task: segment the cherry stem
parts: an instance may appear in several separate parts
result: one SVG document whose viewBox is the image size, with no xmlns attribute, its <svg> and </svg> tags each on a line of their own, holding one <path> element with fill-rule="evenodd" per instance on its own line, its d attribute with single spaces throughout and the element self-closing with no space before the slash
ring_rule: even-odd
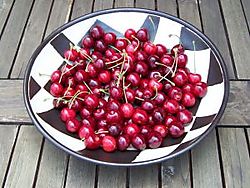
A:
<svg viewBox="0 0 250 188">
<path fill-rule="evenodd" d="M 84 80 L 83 82 L 84 84 L 90 92 L 92 95 L 93 93 L 91 89 Z"/>
<path fill-rule="evenodd" d="M 158 90 L 156 86 L 155 89 L 155 96 L 152 98 L 150 99 L 153 100 L 158 96 Z"/>
<path fill-rule="evenodd" d="M 104 63 L 107 65 L 112 64 L 118 62 L 124 58 L 123 54 L 122 57 L 120 57 L 119 59 L 109 62 Z"/>
<path fill-rule="evenodd" d="M 74 65 L 66 71 L 64 73 L 63 71 L 60 77 L 59 82 L 60 84 L 63 76 L 63 75 L 72 70 L 80 64 L 82 63 L 76 62 L 75 65 Z M 66 66 L 66 65 L 65 64 L 65 66 Z"/>
<path fill-rule="evenodd" d="M 120 50 L 115 47 L 111 45 L 108 46 L 112 48 L 115 50 L 120 53 L 122 53 Z"/>
<path fill-rule="evenodd" d="M 88 72 L 88 67 L 91 62 L 89 62 L 91 61 L 87 62 L 85 69 L 85 72 Z"/>
<path fill-rule="evenodd" d="M 177 49 L 175 49 L 174 52 L 175 54 L 173 66 L 174 66 L 174 71 L 172 73 L 172 77 L 174 77 L 177 69 L 178 61 L 177 57 L 178 53 L 177 54 Z M 173 68 L 173 67 L 172 66 L 172 68 Z"/>
<path fill-rule="evenodd" d="M 195 41 L 192 41 L 194 52 L 194 58 L 193 56 L 194 60 L 194 73 L 196 73 L 196 59 L 195 61 L 196 57 L 195 55 L 196 51 L 196 48 Z"/>
<path fill-rule="evenodd" d="M 123 80 L 123 91 L 126 104 L 127 102 L 128 104 L 127 96 L 126 95 L 126 91 L 125 82 L 125 78 L 124 76 L 122 82 Z"/>
<path fill-rule="evenodd" d="M 105 94 L 109 95 L 109 93 L 104 89 L 99 89 L 99 91 L 104 93 Z"/>
<path fill-rule="evenodd" d="M 136 97 L 134 98 L 142 101 L 144 101 L 144 99 L 139 97 Z"/>
<path fill-rule="evenodd" d="M 168 73 L 162 77 L 160 78 L 162 79 L 158 80 L 159 82 L 163 80 L 163 79 L 167 81 L 172 85 L 175 86 L 175 83 L 170 80 L 166 78 L 166 76 Z"/>
<path fill-rule="evenodd" d="M 179 44 L 183 45 L 182 44 L 181 39 L 178 35 L 174 34 L 170 34 L 168 35 L 171 39 L 171 37 L 177 37 L 179 40 Z"/>
<path fill-rule="evenodd" d="M 163 66 L 169 69 L 169 72 L 170 70 L 173 74 L 173 72 L 172 68 L 164 64 L 157 62 L 154 63 L 157 65 Z"/>
<path fill-rule="evenodd" d="M 90 61 L 93 62 L 94 60 L 86 53 L 79 51 L 82 55 Z"/>
<path fill-rule="evenodd" d="M 119 37 L 116 39 L 126 39 L 124 40 L 128 41 L 129 44 L 131 44 L 131 41 L 125 37 Z"/>
<path fill-rule="evenodd" d="M 108 69 L 112 69 L 122 64 L 124 62 L 121 62 L 119 63 L 108 68 Z"/>
<path fill-rule="evenodd" d="M 138 43 L 135 49 L 134 48 L 134 52 L 137 50 L 140 44 L 140 42 L 138 38 L 137 39 L 134 35 L 130 36 L 135 39 L 137 42 Z"/>
<path fill-rule="evenodd" d="M 69 108 L 71 109 L 71 108 L 73 104 L 73 103 L 80 94 L 85 93 L 83 90 L 81 93 L 79 89 L 71 99 L 69 102 L 70 104 Z"/>
<path fill-rule="evenodd" d="M 105 133 L 103 134 L 108 133 L 110 132 L 107 130 L 104 130 L 100 131 L 95 131 L 95 134 L 102 134 Z"/>
</svg>

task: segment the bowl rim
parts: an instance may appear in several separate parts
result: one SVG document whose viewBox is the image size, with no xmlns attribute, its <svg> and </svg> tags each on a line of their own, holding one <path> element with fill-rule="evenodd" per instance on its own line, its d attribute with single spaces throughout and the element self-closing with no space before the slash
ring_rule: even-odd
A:
<svg viewBox="0 0 250 188">
<path fill-rule="evenodd" d="M 218 123 L 222 116 L 225 110 L 227 103 L 229 95 L 229 87 L 230 89 L 228 73 L 226 65 L 219 51 L 212 41 L 196 27 L 188 22 L 182 19 L 167 13 L 161 11 L 157 11 L 149 9 L 141 8 L 111 8 L 113 9 L 108 9 L 97 11 L 83 15 L 69 22 L 64 24 L 53 31 L 50 35 L 46 37 L 43 41 L 36 49 L 33 53 L 27 65 L 24 77 L 23 86 L 23 95 L 25 106 L 27 110 L 29 115 L 36 127 L 42 135 L 56 146 L 61 149 L 73 156 L 88 161 L 98 164 L 114 166 L 127 166 L 125 167 L 139 166 L 157 163 L 170 159 L 174 158 L 187 151 L 188 151 L 196 145 L 208 134 L 209 134 Z M 135 12 L 149 14 L 166 18 L 174 21 L 188 28 L 196 34 L 203 40 L 204 40 L 211 49 L 212 50 L 220 65 L 222 70 L 222 75 L 224 82 L 224 94 L 222 104 L 213 122 L 205 132 L 201 134 L 198 138 L 194 139 L 192 143 L 187 147 L 173 154 L 159 158 L 139 162 L 123 163 L 119 163 L 103 161 L 98 160 L 89 158 L 78 153 L 63 145 L 54 138 L 41 126 L 39 122 L 35 116 L 30 104 L 28 94 L 29 79 L 31 70 L 37 56 L 41 51 L 48 43 L 55 36 L 65 29 L 81 21 L 97 16 L 117 12 Z"/>
</svg>

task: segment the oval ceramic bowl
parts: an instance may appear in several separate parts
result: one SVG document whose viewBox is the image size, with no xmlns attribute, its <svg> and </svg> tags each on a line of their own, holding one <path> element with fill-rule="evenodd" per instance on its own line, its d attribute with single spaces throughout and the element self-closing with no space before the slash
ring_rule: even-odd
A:
<svg viewBox="0 0 250 188">
<path fill-rule="evenodd" d="M 163 13 L 150 10 L 140 9 L 114 9 L 96 12 L 78 18 L 60 27 L 44 40 L 42 44 L 38 47 L 31 58 L 27 68 L 24 84 L 24 97 L 27 110 L 35 125 L 41 133 L 58 147 L 75 156 L 86 160 L 102 164 L 121 166 L 132 166 L 148 164 L 158 162 L 172 158 L 190 149 L 206 136 L 216 125 L 223 113 L 228 98 L 229 84 L 226 68 L 224 63 L 217 49 L 209 39 L 192 25 L 176 17 Z M 82 141 L 78 139 L 76 135 L 68 133 L 59 117 L 59 111 L 53 108 L 52 97 L 49 92 L 50 84 L 50 77 L 40 75 L 45 74 L 50 75 L 53 71 L 61 67 L 64 62 L 63 53 L 70 47 L 69 44 L 80 45 L 81 40 L 88 32 L 93 25 L 99 25 L 103 27 L 106 32 L 113 31 L 117 36 L 122 37 L 126 29 L 131 28 L 137 30 L 141 28 L 147 28 L 150 34 L 150 40 L 156 44 L 160 43 L 170 48 L 179 42 L 177 37 L 168 37 L 170 33 L 180 37 L 180 39 L 186 50 L 185 52 L 188 56 L 188 67 L 193 73 L 194 69 L 202 76 L 202 80 L 208 84 L 208 91 L 206 96 L 197 102 L 195 106 L 190 109 L 194 116 L 193 120 L 189 125 L 185 127 L 185 134 L 181 137 L 177 139 L 166 138 L 160 148 L 156 149 L 146 149 L 142 151 L 131 150 L 123 152 L 117 151 L 113 153 L 107 153 L 100 149 L 94 151 L 85 149 Z M 196 47 L 195 55 L 192 41 L 195 41 Z M 194 64 L 194 57 L 196 63 Z"/>
</svg>

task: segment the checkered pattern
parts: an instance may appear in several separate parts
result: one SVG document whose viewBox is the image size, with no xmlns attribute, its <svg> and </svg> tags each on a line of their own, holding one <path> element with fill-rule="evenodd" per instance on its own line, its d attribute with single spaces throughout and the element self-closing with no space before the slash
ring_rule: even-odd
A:
<svg viewBox="0 0 250 188">
<path fill-rule="evenodd" d="M 56 34 L 52 40 L 44 46 L 34 61 L 29 77 L 29 97 L 32 110 L 40 124 L 46 131 L 50 135 L 57 141 L 66 147 L 74 151 L 80 155 L 87 156 L 95 160 L 117 163 L 132 163 L 145 161 L 149 161 L 172 155 L 177 153 L 189 146 L 198 138 L 206 132 L 217 115 L 221 107 L 224 95 L 224 83 L 222 69 L 216 57 L 206 43 L 197 35 L 193 31 L 174 21 L 166 18 L 143 13 L 129 12 L 113 12 L 115 13 L 101 15 L 81 21 L 65 29 L 60 33 Z M 168 138 L 164 140 L 163 147 L 155 149 L 147 149 L 143 151 L 139 151 L 117 152 L 112 154 L 103 152 L 102 150 L 92 151 L 85 150 L 83 142 L 77 139 L 76 135 L 68 133 L 65 128 L 59 117 L 58 111 L 53 108 L 52 102 L 53 98 L 49 92 L 50 82 L 48 77 L 39 75 L 41 73 L 50 74 L 64 63 L 63 55 L 64 51 L 68 49 L 70 43 L 80 46 L 81 40 L 88 32 L 90 27 L 97 24 L 102 26 L 106 32 L 112 31 L 121 37 L 125 30 L 129 27 L 137 30 L 142 27 L 147 28 L 150 33 L 150 40 L 156 44 L 158 43 L 165 44 L 169 49 L 179 42 L 179 39 L 174 37 L 168 38 L 169 34 L 175 34 L 179 36 L 186 49 L 188 57 L 188 68 L 193 72 L 196 67 L 196 72 L 202 75 L 202 80 L 208 83 L 208 92 L 206 96 L 197 102 L 197 103 L 191 110 L 194 116 L 192 121 L 185 129 L 185 133 L 181 138 L 175 139 Z M 196 51 L 194 55 L 194 52 L 192 41 L 196 42 Z M 121 23 L 120 20 L 128 20 Z"/>
</svg>

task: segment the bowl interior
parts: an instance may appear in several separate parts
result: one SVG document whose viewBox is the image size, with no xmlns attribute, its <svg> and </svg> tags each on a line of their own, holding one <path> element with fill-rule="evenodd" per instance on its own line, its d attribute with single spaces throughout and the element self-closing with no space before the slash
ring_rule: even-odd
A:
<svg viewBox="0 0 250 188">
<path fill-rule="evenodd" d="M 171 158 L 189 149 L 204 137 L 214 126 L 218 121 L 224 110 L 228 94 L 228 80 L 225 66 L 217 50 L 208 38 L 191 25 L 177 18 L 163 13 L 141 9 L 112 9 L 98 12 L 83 16 L 69 23 L 64 25 L 52 33 L 37 49 L 34 53 L 29 63 L 25 78 L 24 88 L 25 104 L 32 119 L 37 127 L 45 137 L 61 148 L 73 155 L 91 161 L 98 163 L 125 166 L 131 166 L 152 163 Z M 59 111 L 54 108 L 52 102 L 53 98 L 49 91 L 51 83 L 49 77 L 40 75 L 45 74 L 49 75 L 55 70 L 60 68 L 65 63 L 63 55 L 65 51 L 70 48 L 70 43 L 79 46 L 83 37 L 88 34 L 89 30 L 94 25 L 99 25 L 104 28 L 105 32 L 114 32 L 119 37 L 123 37 L 123 34 L 128 27 L 137 30 L 141 28 L 147 28 L 150 35 L 150 40 L 156 44 L 163 44 L 169 49 L 180 42 L 178 37 L 169 37 L 170 33 L 179 36 L 181 41 L 185 48 L 185 52 L 188 56 L 188 67 L 190 71 L 198 73 L 202 76 L 202 80 L 208 84 L 208 91 L 206 96 L 197 102 L 195 106 L 190 109 L 194 115 L 193 120 L 189 125 L 185 127 L 185 134 L 181 137 L 177 139 L 166 138 L 162 146 L 157 149 L 146 149 L 142 151 L 131 150 L 123 152 L 106 153 L 100 149 L 93 151 L 85 149 L 83 142 L 75 135 L 67 132 L 63 122 L 60 120 Z M 193 41 L 195 41 L 196 47 L 194 52 Z"/>
</svg>

